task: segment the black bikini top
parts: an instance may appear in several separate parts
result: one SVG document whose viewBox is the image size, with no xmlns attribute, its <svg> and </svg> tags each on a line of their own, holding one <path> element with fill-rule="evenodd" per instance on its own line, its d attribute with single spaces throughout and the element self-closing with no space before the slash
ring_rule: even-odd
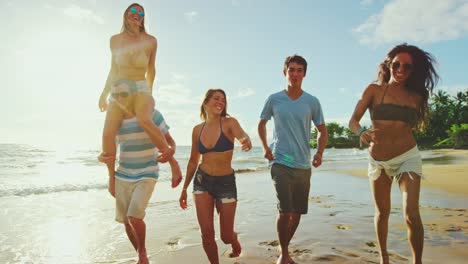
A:
<svg viewBox="0 0 468 264">
<path fill-rule="evenodd" d="M 370 112 L 371 120 L 383 120 L 402 121 L 406 123 L 411 127 L 415 126 L 417 124 L 419 116 L 419 112 L 415 108 L 389 103 L 383 103 L 388 87 L 387 85 L 384 94 L 379 105 L 375 106 Z"/>
<path fill-rule="evenodd" d="M 200 154 L 204 154 L 210 152 L 223 152 L 233 150 L 234 146 L 234 143 L 229 140 L 225 135 L 222 129 L 221 121 L 220 119 L 220 124 L 221 132 L 220 136 L 217 141 L 214 147 L 210 149 L 206 148 L 202 143 L 200 138 L 206 122 L 204 123 L 199 135 L 198 144 L 198 150 Z"/>
</svg>

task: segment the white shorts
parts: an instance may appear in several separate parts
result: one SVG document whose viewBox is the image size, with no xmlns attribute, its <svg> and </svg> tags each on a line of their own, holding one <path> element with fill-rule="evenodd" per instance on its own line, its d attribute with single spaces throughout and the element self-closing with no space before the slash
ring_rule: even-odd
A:
<svg viewBox="0 0 468 264">
<path fill-rule="evenodd" d="M 369 157 L 368 174 L 369 178 L 373 180 L 377 180 L 381 174 L 381 170 L 383 169 L 390 179 L 394 179 L 397 181 L 399 181 L 403 174 L 406 172 L 413 181 L 413 178 L 410 172 L 413 172 L 420 176 L 424 178 L 422 174 L 422 162 L 421 155 L 416 145 L 415 147 L 400 155 L 389 160 L 385 161 L 376 161 L 369 153 Z"/>
<path fill-rule="evenodd" d="M 119 87 L 129 91 L 131 94 L 140 93 L 145 93 L 151 95 L 151 92 L 147 81 L 145 80 L 136 81 L 123 79 L 115 82 L 112 87 L 112 92 L 115 88 L 113 87 Z"/>
<path fill-rule="evenodd" d="M 133 182 L 125 181 L 115 178 L 115 192 L 116 210 L 116 214 L 115 221 L 122 223 L 128 223 L 128 216 L 134 217 L 139 219 L 143 219 L 145 215 L 145 211 L 147 207 L 153 192 L 156 181 L 155 179 L 145 179 Z"/>
</svg>

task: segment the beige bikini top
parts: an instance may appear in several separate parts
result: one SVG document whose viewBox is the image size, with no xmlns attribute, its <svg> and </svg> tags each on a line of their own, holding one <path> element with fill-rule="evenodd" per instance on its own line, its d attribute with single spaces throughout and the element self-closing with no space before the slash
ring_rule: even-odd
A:
<svg viewBox="0 0 468 264">
<path fill-rule="evenodd" d="M 146 48 L 148 44 L 147 42 L 143 42 L 139 43 L 125 46 L 115 49 L 114 54 L 115 61 L 119 67 L 142 68 L 146 69 L 149 62 L 149 58 L 146 53 Z"/>
</svg>

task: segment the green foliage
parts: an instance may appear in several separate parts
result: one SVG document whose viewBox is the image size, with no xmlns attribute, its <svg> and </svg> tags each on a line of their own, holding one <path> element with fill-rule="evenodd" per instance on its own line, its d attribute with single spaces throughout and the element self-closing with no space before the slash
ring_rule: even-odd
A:
<svg viewBox="0 0 468 264">
<path fill-rule="evenodd" d="M 447 138 L 443 140 L 434 144 L 434 147 L 451 147 L 453 146 L 453 142 L 451 138 Z"/>
<path fill-rule="evenodd" d="M 312 140 L 309 142 L 310 148 L 317 148 L 317 143 L 315 139 L 313 140 Z"/>
<path fill-rule="evenodd" d="M 326 124 L 327 129 L 328 133 L 328 140 L 327 147 L 342 148 L 354 148 L 359 146 L 359 138 L 349 129 L 342 126 L 335 122 L 331 122 Z M 316 148 L 317 144 L 316 139 L 317 131 L 314 129 L 311 134 L 311 140 L 309 144 L 312 148 Z"/>
<path fill-rule="evenodd" d="M 455 96 L 451 96 L 446 92 L 442 90 L 438 90 L 432 97 L 429 105 L 426 126 L 424 131 L 415 131 L 415 137 L 420 147 L 455 147 L 455 144 L 459 147 L 464 145 L 465 135 L 466 132 L 457 132 L 455 136 L 450 136 L 454 133 L 451 129 L 452 125 L 468 124 L 468 90 L 462 92 L 458 92 Z M 454 142 L 457 137 L 457 143 Z"/>
<path fill-rule="evenodd" d="M 450 138 L 449 138 L 452 142 L 454 148 L 459 148 L 468 149 L 468 124 L 464 123 L 466 124 L 456 125 L 457 124 L 452 125 L 449 131 L 448 132 L 450 136 Z"/>
</svg>

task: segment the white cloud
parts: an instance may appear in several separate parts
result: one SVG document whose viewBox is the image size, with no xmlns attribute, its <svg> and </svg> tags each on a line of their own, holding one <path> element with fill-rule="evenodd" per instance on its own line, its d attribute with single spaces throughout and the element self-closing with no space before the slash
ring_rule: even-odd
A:
<svg viewBox="0 0 468 264">
<path fill-rule="evenodd" d="M 81 22 L 88 22 L 100 24 L 104 24 L 104 20 L 103 18 L 92 11 L 88 9 L 86 9 L 74 4 L 64 8 L 60 7 L 53 7 L 49 5 L 45 7 L 58 10 L 62 12 L 65 16 L 69 17 L 74 20 Z"/>
<path fill-rule="evenodd" d="M 468 33 L 468 0 L 447 0 L 443 1 L 435 0 L 392 0 L 384 6 L 382 11 L 369 17 L 365 22 L 353 29 L 353 31 L 358 37 L 360 42 L 364 44 L 378 44 L 396 42 L 424 42 L 428 43 L 459 38 Z"/>
<path fill-rule="evenodd" d="M 361 6 L 367 6 L 371 5 L 374 1 L 375 0 L 361 0 L 360 3 Z"/>
<path fill-rule="evenodd" d="M 236 99 L 250 96 L 255 95 L 255 91 L 251 88 L 247 88 L 243 89 L 239 89 L 236 94 L 232 97 L 232 99 Z"/>
<path fill-rule="evenodd" d="M 185 87 L 182 83 L 176 82 L 171 83 L 162 85 L 156 91 L 156 97 L 155 95 L 156 105 L 159 105 L 160 102 L 165 105 L 170 105 L 174 106 L 175 105 L 181 107 L 185 105 L 192 105 L 201 102 L 198 98 L 193 96 L 190 90 Z"/>
<path fill-rule="evenodd" d="M 184 83 L 186 76 L 175 73 L 171 73 L 171 80 L 166 84 L 162 84 L 156 89 L 155 94 L 156 108 L 161 111 L 171 128 L 170 130 L 173 137 L 176 141 L 178 145 L 191 145 L 191 134 L 193 126 L 200 122 L 199 111 L 203 96 L 202 94 L 196 95 L 193 94 L 191 89 L 187 88 Z"/>
<path fill-rule="evenodd" d="M 182 81 L 186 79 L 187 78 L 183 75 L 172 72 L 171 75 L 173 81 L 176 82 Z"/>
<path fill-rule="evenodd" d="M 194 11 L 192 11 L 184 13 L 184 15 L 186 19 L 189 22 L 187 23 L 193 24 L 197 20 L 199 16 L 198 12 Z"/>
</svg>

